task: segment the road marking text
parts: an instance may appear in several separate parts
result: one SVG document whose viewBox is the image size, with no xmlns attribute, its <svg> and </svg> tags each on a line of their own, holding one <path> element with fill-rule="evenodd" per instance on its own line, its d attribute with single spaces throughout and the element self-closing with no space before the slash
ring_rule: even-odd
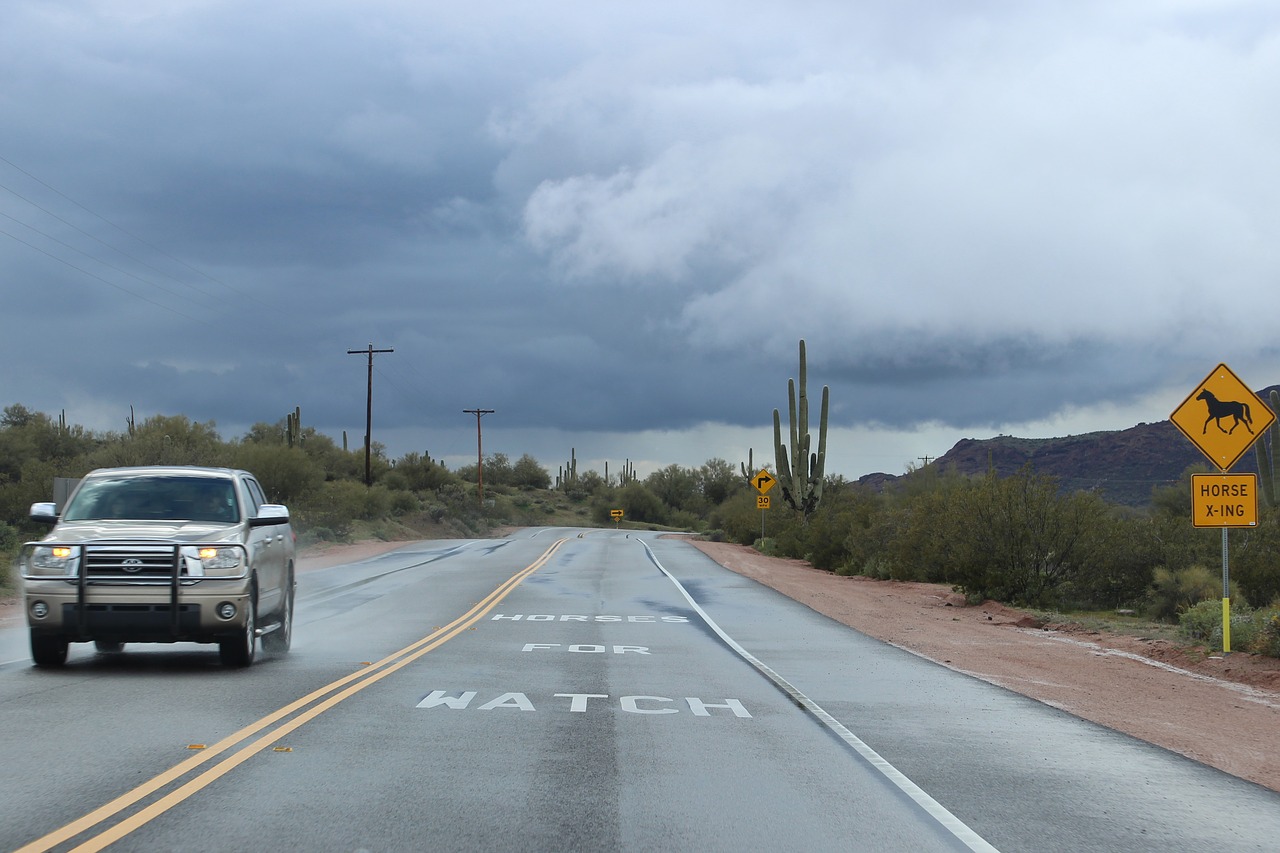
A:
<svg viewBox="0 0 1280 853">
<path fill-rule="evenodd" d="M 679 699 L 646 695 L 621 696 L 617 701 L 622 711 L 634 714 L 663 715 L 680 713 L 681 708 L 675 706 L 682 701 L 694 716 L 709 717 L 714 709 L 722 709 L 739 718 L 752 718 L 740 700 L 728 698 L 716 704 L 692 696 Z M 455 710 L 468 710 L 478 691 L 463 691 L 456 695 L 449 695 L 458 691 L 434 690 L 414 707 L 422 709 L 443 707 Z M 587 713 L 589 705 L 595 709 L 607 704 L 610 697 L 606 694 L 572 693 L 555 693 L 552 698 L 568 700 L 567 703 L 555 703 L 558 708 L 577 713 Z M 506 708 L 530 712 L 538 710 L 526 694 L 521 692 L 507 692 L 481 704 L 473 710 L 491 710 Z"/>
</svg>

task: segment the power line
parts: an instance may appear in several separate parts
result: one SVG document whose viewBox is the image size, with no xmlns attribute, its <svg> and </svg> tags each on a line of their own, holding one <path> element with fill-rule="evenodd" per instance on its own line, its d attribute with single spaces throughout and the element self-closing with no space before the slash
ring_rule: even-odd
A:
<svg viewBox="0 0 1280 853">
<path fill-rule="evenodd" d="M 0 233 L 49 257 L 83 274 L 87 275 L 136 298 L 191 321 L 199 322 L 196 318 L 141 295 L 67 261 L 7 231 L 0 229 Z"/>
<path fill-rule="evenodd" d="M 55 237 L 7 214 L 0 212 L 0 216 L 25 228 L 67 249 L 132 279 L 151 286 L 173 297 L 190 301 L 202 308 L 213 308 L 214 306 L 207 303 L 200 302 L 178 293 L 114 265 L 100 258 L 90 254 Z M 25 244 L 34 248 L 33 244 L 27 243 Z M 211 294 L 204 294 L 211 297 Z"/>
<path fill-rule="evenodd" d="M 119 225 L 86 206 L 32 173 L 0 155 L 0 161 L 39 184 L 58 196 L 124 235 L 201 277 L 265 308 L 270 308 L 252 293 L 239 289 L 208 274 Z M 118 247 L 89 233 L 5 185 L 0 184 L 0 188 L 91 239 L 179 284 L 216 299 L 215 295 L 190 283 L 164 272 Z"/>
</svg>

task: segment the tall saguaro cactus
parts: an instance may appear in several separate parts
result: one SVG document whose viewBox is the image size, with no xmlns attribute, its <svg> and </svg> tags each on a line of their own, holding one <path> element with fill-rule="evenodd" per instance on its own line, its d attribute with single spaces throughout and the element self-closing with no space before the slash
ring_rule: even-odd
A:
<svg viewBox="0 0 1280 853">
<path fill-rule="evenodd" d="M 1258 436 L 1254 445 L 1259 469 L 1262 495 L 1266 505 L 1273 508 L 1280 505 L 1280 495 L 1276 494 L 1280 471 L 1276 471 L 1280 463 L 1280 431 L 1274 423 L 1268 430 Z M 1280 393 L 1273 389 L 1269 394 L 1271 410 L 1280 414 Z"/>
<path fill-rule="evenodd" d="M 807 368 L 805 342 L 802 338 L 799 343 L 800 364 L 798 398 L 796 380 L 788 380 L 789 405 L 789 444 L 783 445 L 779 409 L 774 410 L 774 443 L 778 479 L 784 501 L 794 510 L 802 513 L 805 523 L 817 508 L 822 496 L 828 416 L 829 386 L 823 386 L 820 414 L 818 447 L 816 452 L 811 452 L 811 436 L 809 432 L 809 413 L 807 389 Z"/>
<path fill-rule="evenodd" d="M 293 447 L 300 444 L 302 439 L 300 420 L 300 407 L 296 407 L 292 413 L 287 413 L 286 437 L 287 447 Z"/>
</svg>

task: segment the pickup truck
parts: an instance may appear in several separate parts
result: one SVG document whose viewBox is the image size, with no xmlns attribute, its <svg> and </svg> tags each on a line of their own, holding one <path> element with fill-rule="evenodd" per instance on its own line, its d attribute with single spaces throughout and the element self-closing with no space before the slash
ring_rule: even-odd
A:
<svg viewBox="0 0 1280 853">
<path fill-rule="evenodd" d="M 82 478 L 60 513 L 55 503 L 33 503 L 29 518 L 54 527 L 43 539 L 23 545 L 18 561 L 33 660 L 38 667 L 61 667 L 66 661 L 69 642 L 93 642 L 100 653 L 119 653 L 126 643 L 217 643 L 223 664 L 242 668 L 254 662 L 258 638 L 265 652 L 284 653 L 291 644 L 295 583 L 295 540 L 286 506 L 268 503 L 255 476 L 243 470 L 183 466 L 98 469 Z"/>
</svg>

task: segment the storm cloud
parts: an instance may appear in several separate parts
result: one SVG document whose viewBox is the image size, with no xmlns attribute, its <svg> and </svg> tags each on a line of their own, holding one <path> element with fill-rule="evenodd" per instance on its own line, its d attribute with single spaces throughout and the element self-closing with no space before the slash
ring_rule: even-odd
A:
<svg viewBox="0 0 1280 853">
<path fill-rule="evenodd" d="M 486 450 L 533 454 L 552 469 L 574 449 L 580 459 L 695 465 L 713 457 L 768 460 L 772 409 L 783 408 L 803 337 L 811 385 L 832 387 L 832 470 L 853 477 L 944 453 L 958 437 L 1118 429 L 1163 418 L 1220 361 L 1258 388 L 1279 380 L 1273 318 L 1280 310 L 1280 160 L 1280 12 L 1261 2 L 884 3 L 502 3 L 17 0 L 0 7 L 0 257 L 5 283 L 0 404 L 20 403 L 97 429 L 120 429 L 129 409 L 216 421 L 226 438 L 301 406 L 304 422 L 330 434 L 363 435 L 366 360 L 349 349 L 394 348 L 375 359 L 375 441 L 461 463 L 474 453 L 474 423 L 462 409 L 487 407 Z"/>
</svg>

